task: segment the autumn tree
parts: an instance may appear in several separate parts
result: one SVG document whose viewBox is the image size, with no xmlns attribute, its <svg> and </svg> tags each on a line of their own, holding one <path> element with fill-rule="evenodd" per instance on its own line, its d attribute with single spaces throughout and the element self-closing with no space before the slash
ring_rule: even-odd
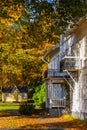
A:
<svg viewBox="0 0 87 130">
<path fill-rule="evenodd" d="M 59 40 L 58 34 L 59 36 L 61 32 L 62 33 L 65 33 L 63 32 L 67 29 L 68 25 L 72 25 L 74 23 L 81 17 L 85 16 L 87 11 L 87 4 L 86 0 L 49 0 L 15 0 L 9 1 L 11 0 L 5 0 L 3 3 L 1 0 L 0 5 L 0 12 L 1 10 L 0 16 L 3 18 L 8 18 L 10 19 L 8 20 L 13 22 L 13 20 L 16 21 L 20 20 L 20 23 L 27 24 L 27 25 L 29 29 L 29 35 L 31 35 L 35 38 L 36 42 L 38 40 L 44 40 L 48 39 L 51 44 L 52 42 L 56 44 Z M 38 38 L 36 34 L 36 32 L 38 34 Z"/>
<path fill-rule="evenodd" d="M 47 21 L 46 22 L 51 24 L 50 25 L 49 28 L 46 34 L 49 34 L 48 36 L 49 38 L 49 35 L 51 36 L 54 41 L 53 35 L 54 36 L 56 37 L 59 33 L 64 33 L 64 32 L 71 23 L 71 25 L 76 22 L 77 22 L 78 19 L 85 16 L 87 12 L 87 1 L 85 0 L 72 0 L 74 1 L 70 0 L 30 0 L 26 0 L 25 3 L 25 7 L 27 11 L 30 15 L 31 19 L 33 22 L 33 23 L 39 25 L 37 24 L 41 21 L 42 17 L 46 17 Z M 49 18 L 50 18 L 50 22 L 49 23 Z"/>
<path fill-rule="evenodd" d="M 18 28 L 17 30 L 11 27 L 9 28 L 4 25 L 1 30 L 1 34 L 3 33 L 2 37 L 1 35 L 0 52 L 1 61 L 0 68 L 1 69 L 0 74 L 1 79 L 0 80 L 1 83 L 0 84 L 4 86 L 15 85 L 27 85 L 31 82 L 29 81 L 34 81 L 34 79 L 40 79 L 40 78 L 42 75 L 42 67 L 43 63 L 42 60 L 42 56 L 46 50 L 51 46 L 45 41 L 39 45 L 37 46 L 36 42 L 34 40 L 31 36 L 29 38 L 29 33 L 27 29 L 23 30 L 21 30 Z M 44 47 L 45 44 L 45 49 Z"/>
<path fill-rule="evenodd" d="M 29 15 L 27 13 L 25 18 L 24 16 L 26 12 L 23 7 L 21 3 L 19 7 L 18 5 L 20 4 L 14 3 L 12 6 L 12 3 L 4 3 L 6 2 L 5 0 L 3 5 L 2 3 L 2 13 L 6 5 L 8 7 L 6 15 L 1 15 L 0 20 L 1 21 L 0 28 L 0 70 L 0 86 L 9 87 L 7 86 L 20 85 L 31 85 L 34 89 L 35 85 L 35 84 L 39 84 L 41 82 L 42 78 L 42 73 L 45 66 L 44 66 L 42 61 L 42 57 L 45 51 L 46 51 L 53 45 L 48 44 L 48 39 L 43 40 L 43 36 L 40 36 L 38 29 L 38 26 L 37 29 L 33 28 L 32 27 L 32 26 L 33 25 L 26 21 L 29 17 Z M 43 30 L 44 26 L 41 28 L 41 32 L 44 34 Z M 36 35 L 33 35 L 33 32 L 35 32 Z M 13 8 L 14 5 L 16 9 Z M 45 23 L 45 18 L 44 21 Z M 31 29 L 32 28 L 32 32 Z"/>
<path fill-rule="evenodd" d="M 0 85 L 5 86 L 10 86 L 15 84 L 20 85 L 29 85 L 29 84 L 34 87 L 36 83 L 41 81 L 42 77 L 42 73 L 45 68 L 41 59 L 44 53 L 51 47 L 59 41 L 59 37 L 60 33 L 64 33 L 64 32 L 67 28 L 68 25 L 75 22 L 81 17 L 85 16 L 85 15 L 87 11 L 87 5 L 85 0 L 55 0 L 7 0 L 2 1 L 4 2 L 0 1 L 0 59 Z"/>
</svg>

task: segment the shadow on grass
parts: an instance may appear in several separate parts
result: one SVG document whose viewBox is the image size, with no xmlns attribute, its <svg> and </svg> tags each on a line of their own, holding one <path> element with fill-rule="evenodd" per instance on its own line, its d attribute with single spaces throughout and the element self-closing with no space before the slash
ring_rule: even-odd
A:
<svg viewBox="0 0 87 130">
<path fill-rule="evenodd" d="M 20 116 L 21 115 L 18 110 L 14 110 L 10 109 L 8 110 L 0 111 L 0 117 L 4 117 L 15 116 Z"/>
<path fill-rule="evenodd" d="M 50 126 L 40 125 L 39 124 L 37 125 L 32 126 L 34 125 L 29 125 L 19 128 L 21 129 L 28 130 L 26 129 L 31 130 L 64 130 L 64 128 L 62 128 L 58 125 L 59 126 L 52 126 L 48 125 Z"/>
<path fill-rule="evenodd" d="M 6 117 L 10 116 L 10 114 L 8 110 L 3 110 L 5 111 L 0 111 L 0 117 Z"/>
<path fill-rule="evenodd" d="M 30 118 L 28 117 L 32 118 L 36 117 L 34 118 L 38 117 L 45 116 L 43 117 L 47 116 L 46 112 L 42 109 L 35 109 L 34 114 L 33 112 L 33 116 L 25 115 L 20 114 L 19 109 L 15 109 L 15 107 L 13 110 L 13 106 L 11 109 L 10 107 L 7 109 L 3 108 L 3 110 L 0 110 L 0 117 L 5 117 L 14 116 L 18 116 L 18 118 L 21 118 L 21 116 L 26 116 L 27 119 L 27 117 Z"/>
<path fill-rule="evenodd" d="M 43 124 L 44 123 L 40 124 L 42 123 L 38 124 L 40 123 L 34 125 L 30 125 L 32 124 L 23 126 L 20 128 L 24 129 L 27 128 L 25 129 L 29 128 L 27 129 L 45 129 L 45 128 L 49 130 L 50 129 L 55 130 L 53 129 L 60 130 L 66 130 L 64 129 L 71 130 L 87 130 L 87 127 L 82 124 L 77 124 L 76 121 L 78 120 L 73 120 L 75 121 L 71 121 L 63 122 L 64 121 L 61 122 L 59 121 L 55 123 L 55 122 L 48 123 L 46 122 Z M 49 119 L 48 118 L 48 120 L 49 120 Z"/>
</svg>

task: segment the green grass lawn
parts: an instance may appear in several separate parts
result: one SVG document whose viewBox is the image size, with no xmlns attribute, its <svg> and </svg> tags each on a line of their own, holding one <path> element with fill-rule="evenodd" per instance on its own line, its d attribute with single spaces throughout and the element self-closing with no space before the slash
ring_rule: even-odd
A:
<svg viewBox="0 0 87 130">
<path fill-rule="evenodd" d="M 5 102 L 7 103 L 3 102 L 2 101 L 2 94 L 0 92 L 0 111 L 5 111 L 14 110 L 18 110 L 20 105 L 19 103 L 15 103 Z"/>
<path fill-rule="evenodd" d="M 4 111 L 8 110 L 6 111 L 11 110 L 18 110 L 20 105 L 19 103 L 6 103 L 0 102 L 0 111 Z"/>
</svg>

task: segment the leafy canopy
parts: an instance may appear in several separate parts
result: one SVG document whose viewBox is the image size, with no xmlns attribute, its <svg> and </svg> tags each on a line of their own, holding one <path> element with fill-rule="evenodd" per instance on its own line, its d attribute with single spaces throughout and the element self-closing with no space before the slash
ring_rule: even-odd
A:
<svg viewBox="0 0 87 130">
<path fill-rule="evenodd" d="M 64 32 L 67 28 L 69 24 L 76 22 L 79 18 L 85 16 L 87 11 L 87 4 L 86 0 L 35 0 L 3 0 L 5 1 L 0 1 L 0 58 L 0 85 L 3 86 L 10 86 L 15 84 L 20 85 L 27 85 L 31 84 L 33 87 L 39 78 L 40 82 L 42 78 L 42 73 L 45 68 L 46 68 L 41 60 L 42 57 L 45 52 L 54 44 L 58 43 L 59 39 L 59 34 Z"/>
<path fill-rule="evenodd" d="M 69 24 L 73 22 L 73 23 L 75 22 L 81 17 L 85 16 L 87 12 L 87 1 L 85 0 L 30 0 L 26 0 L 25 3 L 25 7 L 30 16 L 30 21 L 35 24 L 38 25 L 39 22 L 41 22 L 42 17 L 46 17 L 46 22 L 50 23 L 50 24 L 49 28 L 50 32 L 48 30 L 48 34 L 53 34 L 50 36 L 57 35 L 58 35 L 58 32 L 62 33 L 63 32 L 64 32 Z M 49 20 L 50 18 L 50 22 Z M 59 28 L 59 32 L 58 30 Z"/>
</svg>

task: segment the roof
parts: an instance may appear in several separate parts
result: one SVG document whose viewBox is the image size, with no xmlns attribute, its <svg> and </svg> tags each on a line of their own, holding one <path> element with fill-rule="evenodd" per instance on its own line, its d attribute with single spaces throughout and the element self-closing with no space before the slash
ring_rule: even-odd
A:
<svg viewBox="0 0 87 130">
<path fill-rule="evenodd" d="M 73 24 L 72 28 L 71 28 L 66 32 L 66 36 L 72 34 L 78 27 L 79 26 L 84 22 L 87 21 L 87 16 L 83 18 L 78 19 L 80 20 L 76 22 L 78 23 Z"/>
<path fill-rule="evenodd" d="M 12 87 L 6 88 L 2 87 L 2 92 L 7 93 L 5 92 L 11 93 L 14 87 L 16 89 L 17 88 L 21 93 L 26 92 L 27 94 L 28 90 L 28 87 L 26 86 L 14 86 Z"/>
<path fill-rule="evenodd" d="M 47 54 L 46 52 L 42 59 L 43 61 L 48 63 L 48 61 L 46 59 L 47 56 L 51 56 L 58 52 L 60 47 L 59 48 L 59 44 L 57 44 L 57 45 L 53 47 L 48 51 L 47 50 Z"/>
</svg>

